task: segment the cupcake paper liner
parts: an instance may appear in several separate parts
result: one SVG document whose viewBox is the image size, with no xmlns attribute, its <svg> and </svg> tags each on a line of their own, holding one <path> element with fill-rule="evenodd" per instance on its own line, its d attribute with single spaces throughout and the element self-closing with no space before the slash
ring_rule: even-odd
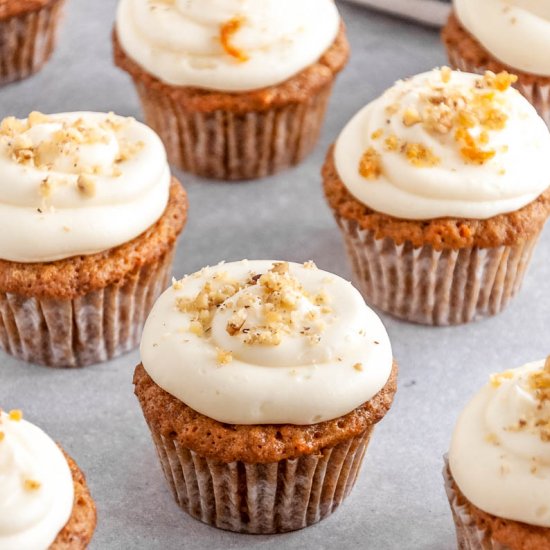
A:
<svg viewBox="0 0 550 550">
<path fill-rule="evenodd" d="M 492 540 L 489 533 L 479 528 L 470 514 L 466 506 L 459 503 L 458 496 L 453 488 L 453 484 L 449 468 L 447 455 L 445 458 L 445 465 L 443 471 L 446 492 L 450 505 L 456 529 L 457 543 L 459 550 L 509 550 L 508 547 Z"/>
<path fill-rule="evenodd" d="M 336 217 L 337 221 L 344 234 L 347 249 L 351 259 L 356 283 L 368 303 L 394 316 L 409 321 L 429 325 L 453 325 L 465 323 L 499 313 L 518 291 L 539 235 L 533 237 L 515 245 L 483 249 L 478 247 L 439 251 L 428 245 L 416 248 L 409 242 L 398 245 L 390 238 L 376 239 L 374 231 L 361 229 L 357 221 Z"/>
<path fill-rule="evenodd" d="M 242 113 L 218 110 L 211 112 L 199 112 L 187 109 L 171 97 L 137 79 L 133 79 L 143 106 L 146 121 L 160 136 L 166 146 L 170 162 L 181 169 L 203 177 L 230 180 L 256 179 L 270 175 L 298 163 L 312 151 L 317 141 L 323 124 L 325 113 L 332 89 L 332 81 L 306 100 L 267 110 Z"/>
<path fill-rule="evenodd" d="M 25 78 L 38 71 L 48 60 L 54 50 L 58 25 L 64 0 L 53 0 L 40 9 L 13 16 L 5 20 L 0 21 L 0 85 Z"/>
<path fill-rule="evenodd" d="M 171 250 L 155 264 L 147 264 L 117 283 L 72 299 L 42 299 L 10 293 L 0 293 L 0 346 L 8 353 L 20 359 L 53 367 L 80 367 L 108 360 L 131 350 L 139 344 L 143 325 L 154 302 L 169 283 L 173 254 Z"/>
<path fill-rule="evenodd" d="M 542 85 L 536 82 L 524 83 L 520 77 L 514 87 L 532 104 L 549 127 L 550 125 L 550 85 Z M 464 58 L 457 50 L 451 49 L 447 45 L 447 54 L 452 68 L 471 73 L 484 74 L 488 67 L 472 64 L 469 60 Z"/>
<path fill-rule="evenodd" d="M 211 526 L 236 532 L 254 534 L 267 534 L 294 531 L 316 523 L 331 514 L 351 492 L 356 480 L 373 428 L 368 429 L 360 435 L 330 448 L 325 448 L 318 454 L 283 460 L 275 463 L 259 464 L 238 461 L 227 463 L 199 455 L 190 449 L 181 446 L 176 438 L 165 437 L 150 425 L 153 438 L 165 476 L 179 506 L 191 516 Z"/>
</svg>

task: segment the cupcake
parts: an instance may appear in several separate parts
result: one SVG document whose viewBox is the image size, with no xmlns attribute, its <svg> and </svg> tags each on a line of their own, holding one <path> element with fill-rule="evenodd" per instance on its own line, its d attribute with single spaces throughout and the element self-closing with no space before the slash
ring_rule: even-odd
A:
<svg viewBox="0 0 550 550">
<path fill-rule="evenodd" d="M 81 550 L 87 548 L 96 526 L 96 509 L 83 474 L 73 460 L 46 434 L 36 426 L 22 419 L 22 411 L 14 410 L 8 414 L 0 411 L 0 546 L 4 550 L 60 550 L 64 549 Z"/>
<path fill-rule="evenodd" d="M 170 162 L 182 169 L 204 177 L 231 180 L 255 179 L 269 175 L 300 162 L 316 145 L 335 77 L 347 62 L 349 50 L 343 25 L 333 0 L 120 0 L 114 37 L 114 62 L 132 77 L 143 106 L 147 123 L 158 132 L 165 144 Z"/>
<path fill-rule="evenodd" d="M 550 61 L 546 53 L 550 47 L 550 13 L 545 2 L 527 2 L 495 0 L 453 0 L 454 8 L 442 33 L 442 38 L 446 47 L 451 66 L 466 71 L 484 73 L 487 69 L 497 73 L 506 70 L 518 75 L 517 88 L 535 107 L 546 123 L 550 125 Z"/>
<path fill-rule="evenodd" d="M 137 346 L 144 321 L 155 300 L 168 283 L 176 240 L 185 223 L 187 206 L 186 194 L 179 183 L 171 177 L 163 144 L 153 131 L 132 119 L 101 113 L 72 113 L 45 115 L 33 112 L 24 120 L 8 117 L 0 123 L 0 345 L 6 352 L 26 361 L 61 367 L 78 367 L 110 359 Z"/>
<path fill-rule="evenodd" d="M 511 86 L 515 78 L 507 73 L 478 75 L 456 72 L 443 68 L 400 81 L 358 113 L 346 127 L 328 154 L 323 170 L 325 196 L 344 235 L 358 285 L 369 303 L 401 319 L 431 325 L 451 325 L 467 322 L 500 312 L 519 289 L 533 250 L 550 210 L 550 134 L 533 107 Z"/>
<path fill-rule="evenodd" d="M 447 492 L 456 526 L 459 549 L 467 550 L 550 550 L 550 358 L 493 376 L 490 382 L 472 399 L 458 420 L 453 436 L 447 464 L 444 471 Z"/>
<path fill-rule="evenodd" d="M 308 263 L 303 265 L 266 261 L 245 261 L 206 268 L 173 284 L 157 301 L 145 325 L 141 347 L 142 362 L 134 373 L 135 392 L 141 405 L 169 485 L 179 506 L 193 517 L 212 526 L 241 533 L 262 534 L 292 531 L 314 524 L 332 513 L 352 490 L 374 427 L 390 409 L 396 389 L 397 366 L 393 361 L 389 338 L 378 316 L 366 306 L 359 292 L 349 283 Z"/>
<path fill-rule="evenodd" d="M 38 71 L 49 59 L 54 49 L 64 0 L 0 0 L 0 85 L 25 78 Z"/>
</svg>

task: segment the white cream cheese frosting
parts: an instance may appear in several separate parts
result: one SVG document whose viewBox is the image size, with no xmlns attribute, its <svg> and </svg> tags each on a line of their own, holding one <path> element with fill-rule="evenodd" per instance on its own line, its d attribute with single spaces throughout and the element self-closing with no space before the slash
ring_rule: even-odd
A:
<svg viewBox="0 0 550 550">
<path fill-rule="evenodd" d="M 145 70 L 168 84 L 178 86 L 191 86 L 220 91 L 245 91 L 259 89 L 281 83 L 317 61 L 335 40 L 340 26 L 340 18 L 334 0 L 120 0 L 116 23 L 117 36 L 125 52 Z"/>
<path fill-rule="evenodd" d="M 167 205 L 171 177 L 164 147 L 158 136 L 148 127 L 132 119 L 102 113 L 76 112 L 50 115 L 31 113 L 27 119 L 5 118 L 0 125 L 0 259 L 17 262 L 45 262 L 101 252 L 127 242 L 140 235 L 160 218 Z"/>
<path fill-rule="evenodd" d="M 491 381 L 471 400 L 458 420 L 453 436 L 449 456 L 451 473 L 457 485 L 468 500 L 483 511 L 499 517 L 542 527 L 550 528 L 550 360 L 533 363 L 493 376 Z"/>
<path fill-rule="evenodd" d="M 373 397 L 387 383 L 392 367 L 392 351 L 388 336 L 379 318 L 365 303 L 359 292 L 348 282 L 309 263 L 301 265 L 282 262 L 245 260 L 206 268 L 175 283 L 157 301 L 145 325 L 141 347 L 142 364 L 156 384 L 198 412 L 216 420 L 232 424 L 283 424 L 308 425 L 345 415 Z"/>
<path fill-rule="evenodd" d="M 376 211 L 404 219 L 432 219 L 442 217 L 485 219 L 520 209 L 537 198 L 550 186 L 550 135 L 544 122 L 529 103 L 511 85 L 515 77 L 506 73 L 495 75 L 489 72 L 482 76 L 458 72 L 443 67 L 399 82 L 359 112 L 345 128 L 337 140 L 334 152 L 335 164 L 341 180 L 356 199 Z"/>
<path fill-rule="evenodd" d="M 74 495 L 74 487 L 70 468 L 62 452 L 52 439 L 36 426 L 22 419 L 19 411 L 13 411 L 9 414 L 0 411 L 0 550 L 47 550 L 72 515 Z"/>
<path fill-rule="evenodd" d="M 497 59 L 515 69 L 543 76 L 550 76 L 550 60 L 548 53 L 550 46 L 550 4 L 545 0 L 453 0 L 454 10 L 463 27 L 467 30 Z"/>
</svg>

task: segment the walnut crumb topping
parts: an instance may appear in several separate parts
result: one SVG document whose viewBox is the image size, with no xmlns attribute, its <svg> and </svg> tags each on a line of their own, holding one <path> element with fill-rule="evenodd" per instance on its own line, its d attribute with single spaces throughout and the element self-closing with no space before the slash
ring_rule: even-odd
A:
<svg viewBox="0 0 550 550">
<path fill-rule="evenodd" d="M 294 331 L 307 338 L 313 344 L 319 342 L 325 327 L 322 316 L 332 313 L 328 294 L 323 290 L 315 294 L 306 291 L 296 277 L 291 274 L 289 264 L 285 262 L 277 262 L 264 274 L 251 274 L 247 280 L 240 282 L 230 279 L 226 273 L 217 273 L 206 281 L 196 296 L 192 299 L 180 297 L 176 299 L 176 306 L 179 310 L 192 316 L 189 328 L 190 332 L 200 337 L 207 335 L 210 331 L 215 311 L 231 308 L 231 313 L 226 324 L 225 331 L 231 336 L 241 338 L 242 342 L 249 345 L 275 346 L 280 344 L 284 335 Z M 315 263 L 309 262 L 303 265 L 307 269 L 316 269 Z M 304 303 L 310 304 L 305 309 L 301 309 Z"/>
<path fill-rule="evenodd" d="M 39 490 L 41 487 L 41 483 L 38 481 L 31 479 L 25 479 L 24 482 L 24 488 L 25 490 L 30 492 Z"/>
<path fill-rule="evenodd" d="M 498 74 L 488 71 L 477 79 L 473 87 L 466 88 L 455 85 L 452 78 L 453 74 L 450 68 L 444 66 L 440 71 L 440 81 L 430 83 L 429 88 L 420 94 L 418 105 L 406 105 L 397 101 L 386 106 L 385 113 L 388 117 L 387 124 L 391 123 L 391 117 L 398 116 L 404 127 L 409 128 L 421 124 L 424 130 L 438 140 L 448 139 L 456 148 L 464 164 L 484 165 L 496 156 L 497 150 L 490 147 L 490 132 L 497 132 L 505 129 L 508 119 L 503 94 L 517 81 L 517 77 L 504 71 Z M 371 134 L 372 142 L 383 138 L 383 149 L 388 152 L 402 154 L 414 166 L 421 168 L 437 166 L 441 161 L 426 143 L 408 142 L 380 128 Z M 382 173 L 380 152 L 374 147 L 369 146 L 361 158 L 359 164 L 359 172 L 365 179 L 376 180 Z M 504 146 L 499 152 L 505 153 L 508 147 Z"/>
<path fill-rule="evenodd" d="M 490 377 L 490 383 L 493 388 L 497 388 L 501 386 L 503 382 L 507 380 L 511 380 L 514 376 L 514 372 L 512 370 L 508 370 L 501 373 L 492 374 Z"/>
<path fill-rule="evenodd" d="M 355 363 L 353 367 L 355 371 L 362 372 L 364 370 L 363 367 L 362 363 Z"/>
<path fill-rule="evenodd" d="M 10 411 L 8 415 L 10 420 L 12 421 L 16 421 L 17 422 L 22 420 L 23 419 L 23 415 L 22 411 L 18 409 L 15 409 Z"/>
<path fill-rule="evenodd" d="M 382 172 L 381 161 L 381 156 L 373 147 L 369 147 L 363 154 L 360 160 L 359 170 L 360 175 L 366 179 L 370 180 L 374 180 L 378 178 Z"/>
<path fill-rule="evenodd" d="M 77 180 L 77 187 L 80 192 L 86 197 L 93 197 L 96 192 L 96 184 L 95 180 L 92 176 L 85 174 L 81 174 Z"/>
<path fill-rule="evenodd" d="M 528 413 L 522 417 L 514 424 L 506 428 L 506 431 L 517 432 L 528 431 L 538 435 L 543 442 L 550 442 L 550 356 L 546 361 L 543 369 L 531 372 L 527 378 L 524 388 L 531 393 L 537 404 L 535 410 Z"/>
<path fill-rule="evenodd" d="M 82 118 L 63 120 L 54 115 L 48 115 L 38 112 L 31 112 L 25 121 L 12 117 L 7 117 L 0 122 L 0 142 L 9 157 L 18 164 L 38 169 L 49 174 L 40 182 L 38 192 L 43 199 L 50 198 L 58 186 L 72 182 L 83 197 L 91 198 L 96 193 L 94 176 L 120 177 L 122 173 L 119 164 L 134 158 L 145 145 L 142 141 L 130 141 L 117 137 L 119 152 L 112 164 L 101 166 L 87 163 L 81 152 L 83 146 L 110 145 L 112 138 L 110 134 L 120 132 L 124 125 L 134 121 L 131 119 L 124 119 L 110 113 L 100 120 L 89 120 Z M 44 135 L 33 130 L 38 124 L 48 128 Z"/>
<path fill-rule="evenodd" d="M 217 356 L 216 354 L 217 361 L 220 365 L 224 365 L 228 364 L 233 360 L 233 356 L 231 352 L 221 349 L 217 348 L 216 351 Z"/>
</svg>

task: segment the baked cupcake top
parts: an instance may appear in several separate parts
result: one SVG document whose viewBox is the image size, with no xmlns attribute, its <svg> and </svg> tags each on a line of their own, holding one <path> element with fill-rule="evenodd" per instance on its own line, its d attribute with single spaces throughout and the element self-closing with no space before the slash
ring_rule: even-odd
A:
<svg viewBox="0 0 550 550">
<path fill-rule="evenodd" d="M 73 509 L 74 487 L 70 468 L 61 450 L 41 429 L 22 419 L 21 411 L 12 411 L 8 414 L 0 411 L 0 546 L 1 550 L 45 549 L 49 547 L 70 518 Z"/>
<path fill-rule="evenodd" d="M 178 86 L 190 86 L 221 91 L 249 91 L 278 84 L 290 78 L 318 60 L 331 45 L 338 34 L 340 19 L 334 0 L 120 0 L 116 25 L 117 36 L 125 52 L 147 71 L 168 84 Z"/>
<path fill-rule="evenodd" d="M 6 118 L 0 124 L 0 259 L 17 262 L 47 262 L 75 256 L 98 253 L 129 241 L 138 236 L 159 219 L 167 205 L 171 178 L 164 147 L 156 134 L 149 128 L 131 118 L 124 118 L 112 114 L 81 112 L 48 115 L 32 112 L 27 119 Z"/>
<path fill-rule="evenodd" d="M 492 376 L 491 380 L 470 402 L 460 417 L 453 435 L 449 456 L 451 473 L 460 490 L 470 502 L 482 510 L 499 517 L 532 525 L 550 528 L 550 358 L 545 361 L 536 362 Z"/>
<path fill-rule="evenodd" d="M 547 54 L 550 47 L 550 3 L 538 0 L 460 0 L 453 0 L 454 10 L 464 28 L 472 35 L 497 59 L 513 68 L 526 72 L 544 76 L 550 76 L 550 60 Z"/>
<path fill-rule="evenodd" d="M 529 103 L 511 85 L 516 78 L 508 73 L 477 75 L 453 71 L 445 67 L 400 81 L 358 113 L 343 130 L 336 143 L 334 154 L 336 168 L 343 183 L 355 198 L 376 211 L 399 218 L 418 220 L 445 217 L 484 219 L 517 210 L 530 203 L 550 186 L 550 135 L 544 122 Z"/>
<path fill-rule="evenodd" d="M 318 269 L 311 262 L 303 265 L 282 262 L 245 260 L 206 268 L 173 284 L 157 301 L 145 325 L 141 348 L 142 365 L 156 384 L 196 411 L 217 421 L 233 424 L 284 424 L 307 425 L 333 419 L 348 413 L 374 396 L 387 383 L 392 367 L 392 351 L 386 331 L 377 315 L 367 307 L 358 291 L 349 283 L 337 276 Z"/>
</svg>

